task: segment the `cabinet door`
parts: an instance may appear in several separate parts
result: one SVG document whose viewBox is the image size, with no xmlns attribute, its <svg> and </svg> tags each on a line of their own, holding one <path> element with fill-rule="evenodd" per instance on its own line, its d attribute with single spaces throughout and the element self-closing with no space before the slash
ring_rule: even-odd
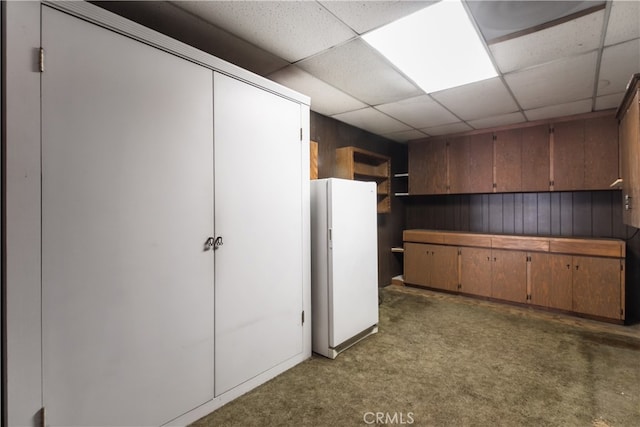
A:
<svg viewBox="0 0 640 427">
<path fill-rule="evenodd" d="M 575 256 L 573 260 L 573 311 L 581 313 L 615 319 L 623 318 L 621 295 L 621 263 L 620 259 L 588 257 L 581 257 Z"/>
<path fill-rule="evenodd" d="M 529 127 L 521 129 L 522 135 L 522 184 L 521 191 L 549 191 L 550 171 L 549 129 L 549 125 L 539 125 L 541 126 Z"/>
<path fill-rule="evenodd" d="M 526 271 L 527 255 L 525 252 L 501 250 L 493 250 L 492 251 L 492 272 L 491 295 L 494 298 L 516 302 L 525 303 L 527 294 L 526 283 Z"/>
<path fill-rule="evenodd" d="M 429 249 L 429 245 L 413 243 L 404 243 L 404 281 L 407 283 L 416 285 L 429 286 L 430 281 L 431 263 L 432 257 Z"/>
<path fill-rule="evenodd" d="M 584 188 L 590 190 L 610 190 L 610 184 L 618 178 L 618 123 L 614 116 L 599 117 L 601 118 L 590 119 L 585 121 L 585 140 L 584 144 L 585 156 L 585 167 Z"/>
<path fill-rule="evenodd" d="M 572 257 L 567 255 L 540 253 L 530 253 L 530 281 L 531 303 L 540 306 L 568 310 L 572 310 Z"/>
<path fill-rule="evenodd" d="M 456 137 L 449 140 L 449 192 L 453 194 L 468 193 L 488 193 L 493 191 L 493 137 L 491 133 L 485 134 Z"/>
<path fill-rule="evenodd" d="M 640 125 L 640 91 L 637 91 L 627 110 L 621 120 L 619 128 L 620 134 L 620 156 L 623 185 L 622 197 L 628 196 L 631 197 L 631 209 L 624 209 L 625 203 L 623 198 L 623 221 L 625 224 L 640 228 Z"/>
<path fill-rule="evenodd" d="M 206 239 L 213 234 L 213 199 L 214 195 L 212 74 L 211 70 L 45 6 L 42 10 L 42 41 L 47 53 L 47 72 L 42 75 L 42 313 L 43 404 L 47 412 L 47 425 L 161 425 L 213 398 L 214 340 L 214 252 L 202 250 Z"/>
<path fill-rule="evenodd" d="M 301 353 L 303 328 L 301 323 L 303 270 L 303 178 L 309 158 L 302 159 L 303 151 L 300 139 L 301 109 L 299 104 L 225 75 L 214 73 L 214 80 L 215 214 L 216 234 L 222 237 L 224 244 L 215 251 L 215 391 L 216 397 L 238 385 Z M 286 254 L 275 248 L 296 248 Z"/>
<path fill-rule="evenodd" d="M 495 192 L 509 192 L 522 191 L 522 129 L 514 129 L 496 133 L 495 150 Z"/>
<path fill-rule="evenodd" d="M 583 120 L 563 122 L 554 124 L 553 165 L 553 171 L 554 191 L 558 191 L 579 190 L 584 189 L 585 159 L 584 141 L 585 139 L 585 126 Z"/>
<path fill-rule="evenodd" d="M 464 247 L 460 249 L 461 265 L 461 286 L 460 291 L 464 293 L 482 296 L 491 296 L 491 249 L 473 248 Z"/>
<path fill-rule="evenodd" d="M 413 195 L 426 194 L 445 194 L 447 191 L 447 172 L 446 149 L 446 139 L 434 139 L 434 140 L 411 142 L 409 146 L 409 193 Z"/>
<path fill-rule="evenodd" d="M 432 245 L 432 262 L 431 285 L 432 287 L 456 292 L 458 283 L 458 247 L 446 246 Z"/>
</svg>

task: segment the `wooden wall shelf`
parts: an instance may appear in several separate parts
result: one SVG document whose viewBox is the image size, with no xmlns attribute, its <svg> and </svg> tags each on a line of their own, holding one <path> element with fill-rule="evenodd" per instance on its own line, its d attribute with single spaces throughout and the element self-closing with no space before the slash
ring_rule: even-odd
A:
<svg viewBox="0 0 640 427">
<path fill-rule="evenodd" d="M 364 181 L 372 181 L 377 183 L 378 205 L 378 213 L 390 213 L 391 207 L 390 158 L 386 156 L 366 150 L 350 146 L 336 149 L 336 170 L 335 175 L 339 178 Z"/>
</svg>

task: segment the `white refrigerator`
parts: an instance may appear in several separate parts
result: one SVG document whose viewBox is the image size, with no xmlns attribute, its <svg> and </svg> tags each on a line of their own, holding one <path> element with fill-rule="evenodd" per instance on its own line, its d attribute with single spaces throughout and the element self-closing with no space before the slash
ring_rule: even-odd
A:
<svg viewBox="0 0 640 427">
<path fill-rule="evenodd" d="M 312 301 L 312 348 L 314 352 L 333 359 L 342 351 L 377 331 L 378 317 L 377 185 L 373 182 L 365 182 L 333 178 L 311 181 Z"/>
</svg>

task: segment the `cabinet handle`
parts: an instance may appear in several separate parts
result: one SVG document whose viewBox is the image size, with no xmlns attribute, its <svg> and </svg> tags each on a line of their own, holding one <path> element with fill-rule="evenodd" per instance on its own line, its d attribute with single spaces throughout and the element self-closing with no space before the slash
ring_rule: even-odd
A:
<svg viewBox="0 0 640 427">
<path fill-rule="evenodd" d="M 487 260 L 490 261 L 490 257 L 488 255 Z"/>
<path fill-rule="evenodd" d="M 570 264 L 568 264 L 566 265 L 567 269 L 570 269 Z"/>
<path fill-rule="evenodd" d="M 580 269 L 579 268 L 579 265 L 576 265 L 576 270 Z"/>
</svg>

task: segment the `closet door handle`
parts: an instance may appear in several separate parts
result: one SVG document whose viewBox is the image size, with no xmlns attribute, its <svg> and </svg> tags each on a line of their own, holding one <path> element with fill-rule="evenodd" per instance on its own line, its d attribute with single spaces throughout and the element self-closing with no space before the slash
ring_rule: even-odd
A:
<svg viewBox="0 0 640 427">
<path fill-rule="evenodd" d="M 223 245 L 223 243 L 222 236 L 218 236 L 216 237 L 208 237 L 204 245 L 204 251 L 209 251 L 207 250 L 215 249 L 214 250 Z"/>
</svg>

